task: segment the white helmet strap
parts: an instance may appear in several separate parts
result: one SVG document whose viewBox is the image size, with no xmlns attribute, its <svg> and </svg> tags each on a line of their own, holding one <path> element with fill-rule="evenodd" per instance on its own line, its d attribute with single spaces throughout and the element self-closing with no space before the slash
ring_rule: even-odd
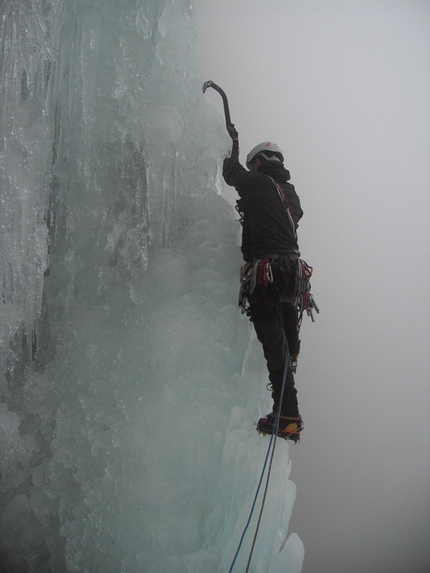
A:
<svg viewBox="0 0 430 573">
<path fill-rule="evenodd" d="M 272 161 L 281 162 L 281 159 L 275 154 L 274 154 L 270 156 L 263 152 L 260 153 L 256 156 L 258 157 L 262 157 L 267 161 Z"/>
</svg>

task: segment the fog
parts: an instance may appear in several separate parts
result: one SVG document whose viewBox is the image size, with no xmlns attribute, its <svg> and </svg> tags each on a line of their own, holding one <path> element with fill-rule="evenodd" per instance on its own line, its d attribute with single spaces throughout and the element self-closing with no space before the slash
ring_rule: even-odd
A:
<svg viewBox="0 0 430 573">
<path fill-rule="evenodd" d="M 239 133 L 242 162 L 249 150 L 260 141 L 272 140 L 282 148 L 305 213 L 299 229 L 302 258 L 314 266 L 313 293 L 321 311 L 314 324 L 306 320 L 302 329 L 302 348 L 297 377 L 300 409 L 306 425 L 299 447 L 291 448 L 292 478 L 298 489 L 290 529 L 301 537 L 305 548 L 304 572 L 424 573 L 430 570 L 429 387 L 429 199 L 430 3 L 426 1 L 346 1 L 194 0 L 203 79 L 216 81 L 228 94 L 232 119 Z M 205 95 L 222 114 L 221 98 L 210 89 Z M 224 196 L 234 203 L 234 189 L 223 189 Z"/>
</svg>

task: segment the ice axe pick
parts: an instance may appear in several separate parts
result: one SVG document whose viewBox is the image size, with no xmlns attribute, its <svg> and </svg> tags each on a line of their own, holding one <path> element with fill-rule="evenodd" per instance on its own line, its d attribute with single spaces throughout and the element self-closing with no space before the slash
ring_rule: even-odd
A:
<svg viewBox="0 0 430 573">
<path fill-rule="evenodd" d="M 231 130 L 234 130 L 234 125 L 231 121 L 229 108 L 228 101 L 227 97 L 223 89 L 221 88 L 211 80 L 207 80 L 203 85 L 203 90 L 202 88 L 203 94 L 210 87 L 217 91 L 221 95 L 223 102 L 225 118 L 227 130 L 231 135 Z"/>
</svg>

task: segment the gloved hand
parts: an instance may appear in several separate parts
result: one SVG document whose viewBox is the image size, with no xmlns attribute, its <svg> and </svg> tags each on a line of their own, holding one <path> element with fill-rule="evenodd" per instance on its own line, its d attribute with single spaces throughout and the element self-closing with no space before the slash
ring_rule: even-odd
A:
<svg viewBox="0 0 430 573">
<path fill-rule="evenodd" d="M 238 133 L 235 128 L 234 124 L 228 124 L 227 126 L 227 130 L 229 134 L 233 141 L 237 141 L 238 139 Z"/>
</svg>

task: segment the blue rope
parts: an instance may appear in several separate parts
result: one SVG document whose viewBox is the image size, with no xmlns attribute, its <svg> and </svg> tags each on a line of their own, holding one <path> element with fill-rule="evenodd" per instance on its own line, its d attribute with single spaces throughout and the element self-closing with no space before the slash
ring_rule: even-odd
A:
<svg viewBox="0 0 430 573">
<path fill-rule="evenodd" d="M 247 522 L 241 536 L 241 538 L 229 571 L 231 573 L 233 569 L 244 539 L 247 530 L 250 524 L 266 468 L 274 436 L 278 432 L 281 407 L 287 376 L 290 358 L 288 344 L 286 340 L 286 357 L 280 401 L 273 426 L 269 444 L 260 478 L 251 509 Z M 256 530 L 246 570 L 246 573 L 248 571 L 255 543 L 263 510 L 269 481 L 275 446 L 274 444 L 267 477 L 265 490 Z"/>
<path fill-rule="evenodd" d="M 260 476 L 259 482 L 254 498 L 250 513 L 246 525 L 244 529 L 237 549 L 229 571 L 231 573 L 235 564 L 237 558 L 243 542 L 246 532 L 249 527 L 260 489 L 265 471 L 274 435 L 275 429 L 275 424 L 273 427 L 269 445 L 263 467 L 262 472 Z"/>
</svg>

